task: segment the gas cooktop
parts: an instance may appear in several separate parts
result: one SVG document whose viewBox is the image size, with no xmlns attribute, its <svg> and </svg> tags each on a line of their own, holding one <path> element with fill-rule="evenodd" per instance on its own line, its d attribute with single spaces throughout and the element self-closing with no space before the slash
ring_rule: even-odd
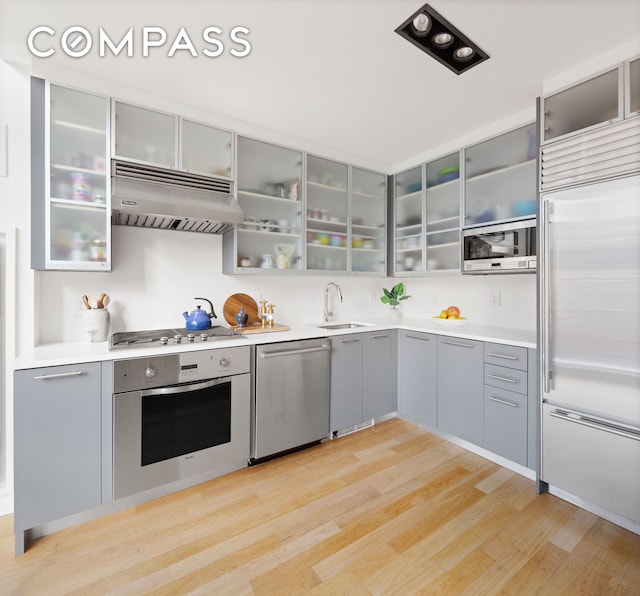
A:
<svg viewBox="0 0 640 596">
<path fill-rule="evenodd" d="M 150 330 L 114 333 L 111 337 L 109 345 L 110 349 L 130 348 L 139 347 L 168 347 L 181 344 L 189 344 L 206 342 L 242 336 L 240 334 L 228 328 L 221 326 L 215 326 L 205 330 L 192 331 L 184 329 L 172 329 Z"/>
</svg>

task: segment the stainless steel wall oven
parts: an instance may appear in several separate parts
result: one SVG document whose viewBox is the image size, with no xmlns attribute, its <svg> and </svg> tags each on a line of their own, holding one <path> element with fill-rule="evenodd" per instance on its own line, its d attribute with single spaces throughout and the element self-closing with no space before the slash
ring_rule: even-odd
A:
<svg viewBox="0 0 640 596">
<path fill-rule="evenodd" d="M 249 456 L 250 438 L 250 347 L 242 346 L 115 361 L 114 366 L 114 497 L 119 498 L 187 478 L 206 474 L 222 467 L 247 460 Z"/>
</svg>

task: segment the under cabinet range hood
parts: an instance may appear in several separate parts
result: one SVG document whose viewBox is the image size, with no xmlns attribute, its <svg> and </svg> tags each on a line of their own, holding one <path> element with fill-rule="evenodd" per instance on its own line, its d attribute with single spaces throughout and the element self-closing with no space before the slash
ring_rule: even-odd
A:
<svg viewBox="0 0 640 596">
<path fill-rule="evenodd" d="M 244 215 L 237 201 L 233 195 L 233 182 L 228 179 L 202 175 L 120 160 L 111 160 L 112 224 L 119 225 L 219 234 L 223 233 L 233 225 L 244 221 Z"/>
</svg>

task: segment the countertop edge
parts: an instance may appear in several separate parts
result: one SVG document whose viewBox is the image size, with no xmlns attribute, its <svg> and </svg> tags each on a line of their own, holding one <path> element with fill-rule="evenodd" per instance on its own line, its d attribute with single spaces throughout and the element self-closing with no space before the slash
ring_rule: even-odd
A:
<svg viewBox="0 0 640 596">
<path fill-rule="evenodd" d="M 9 367 L 13 370 L 19 370 L 93 362 L 112 361 L 125 359 L 150 357 L 165 354 L 244 346 L 318 338 L 391 329 L 422 332 L 459 338 L 499 343 L 527 348 L 536 349 L 536 334 L 535 330 L 469 324 L 461 327 L 441 327 L 432 319 L 424 319 L 414 318 L 394 322 L 379 320 L 362 321 L 360 327 L 336 330 L 326 330 L 317 326 L 321 323 L 302 324 L 287 331 L 255 334 L 219 340 L 214 342 L 175 346 L 171 350 L 154 348 L 141 348 L 108 350 L 108 342 L 64 342 L 45 344 L 35 347 L 30 351 L 17 357 Z"/>
</svg>

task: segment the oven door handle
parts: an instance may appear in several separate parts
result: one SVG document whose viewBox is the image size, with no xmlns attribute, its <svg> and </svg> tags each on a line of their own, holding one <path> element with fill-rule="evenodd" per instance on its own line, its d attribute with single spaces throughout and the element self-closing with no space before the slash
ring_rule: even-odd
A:
<svg viewBox="0 0 640 596">
<path fill-rule="evenodd" d="M 191 392 L 212 387 L 229 382 L 230 382 L 230 377 L 224 377 L 205 381 L 187 384 L 175 385 L 168 387 L 163 387 L 143 390 L 140 392 L 142 397 L 157 395 L 167 395 L 185 393 Z"/>
</svg>

